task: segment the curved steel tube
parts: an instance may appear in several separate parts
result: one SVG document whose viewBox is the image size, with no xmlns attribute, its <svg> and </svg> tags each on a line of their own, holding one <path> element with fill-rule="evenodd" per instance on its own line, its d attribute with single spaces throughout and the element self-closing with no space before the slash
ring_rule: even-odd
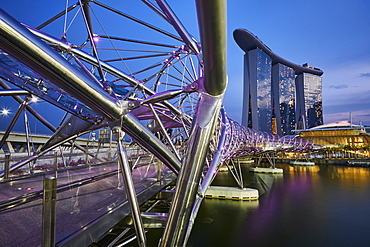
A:
<svg viewBox="0 0 370 247">
<path fill-rule="evenodd" d="M 205 1 L 205 0 L 198 0 L 197 7 L 204 59 L 204 91 L 200 96 L 193 121 L 193 125 L 187 151 L 183 160 L 183 165 L 179 174 L 174 197 L 170 210 L 167 224 L 159 246 L 186 246 L 188 232 L 192 229 L 189 223 L 196 200 L 196 194 L 199 188 L 200 180 L 210 140 L 215 128 L 227 83 L 226 72 L 226 4 L 224 0 Z"/>
<path fill-rule="evenodd" d="M 226 34 L 227 30 L 226 23 L 226 1 L 223 0 L 207 1 L 200 0 L 196 1 L 197 5 L 198 21 L 200 32 L 204 65 L 204 87 L 207 93 L 214 96 L 220 95 L 225 92 L 227 83 L 226 66 Z"/>
<path fill-rule="evenodd" d="M 225 147 L 227 135 L 227 117 L 224 109 L 222 107 L 221 109 L 221 125 L 219 141 L 218 143 L 216 152 L 215 152 L 211 163 L 208 171 L 203 180 L 201 185 L 202 195 L 203 196 L 211 183 L 216 174 L 216 170 L 217 168 L 223 161 L 225 151 L 222 149 Z"/>
<path fill-rule="evenodd" d="M 22 25 L 2 10 L 0 10 L 0 47 L 13 56 L 51 81 L 56 85 L 60 87 L 79 100 L 93 109 L 97 113 L 105 117 L 110 120 L 117 120 L 121 117 L 123 110 L 119 103 L 114 100 L 104 90 L 93 83 L 89 83 L 91 79 L 79 71 L 63 58 L 54 50 L 34 35 Z"/>
<path fill-rule="evenodd" d="M 118 100 L 114 99 L 94 82 L 85 74 L 79 71 L 50 47 L 13 18 L 0 9 L 0 48 L 7 52 L 28 66 L 36 71 L 42 76 L 48 79 L 83 103 L 91 108 L 98 114 L 105 117 L 109 122 L 119 121 L 123 122 L 125 131 L 137 139 L 139 143 L 155 154 L 168 166 L 177 174 L 180 167 L 180 161 L 168 150 L 166 146 L 155 137 L 151 131 L 146 128 L 131 114 L 123 115 L 123 108 Z"/>
<path fill-rule="evenodd" d="M 196 54 L 199 54 L 199 49 L 196 43 L 181 23 L 180 21 L 167 3 L 163 0 L 156 0 L 157 3 L 167 17 L 167 18 L 177 31 L 180 36 L 185 42 L 190 49 Z"/>
<path fill-rule="evenodd" d="M 129 84 L 134 87 L 138 87 L 143 90 L 146 94 L 154 96 L 155 92 L 149 88 L 138 81 L 132 78 L 123 72 L 109 64 L 101 61 L 99 64 L 97 58 L 90 55 L 78 49 L 74 48 L 70 45 L 59 40 L 53 37 L 31 27 L 27 27 L 31 32 L 43 40 L 50 42 L 56 45 L 58 49 L 64 52 L 73 54 L 80 59 L 95 66 L 102 65 L 103 70 L 121 79 Z M 178 115 L 183 114 L 179 110 L 172 105 L 166 101 L 161 102 L 173 112 Z"/>
</svg>

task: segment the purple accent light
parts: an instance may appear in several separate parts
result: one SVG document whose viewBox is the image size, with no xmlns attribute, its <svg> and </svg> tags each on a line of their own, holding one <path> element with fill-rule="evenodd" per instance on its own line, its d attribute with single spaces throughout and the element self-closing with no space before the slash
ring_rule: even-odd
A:
<svg viewBox="0 0 370 247">
<path fill-rule="evenodd" d="M 94 43 L 98 43 L 100 41 L 100 37 L 98 35 L 94 35 L 93 38 Z"/>
</svg>

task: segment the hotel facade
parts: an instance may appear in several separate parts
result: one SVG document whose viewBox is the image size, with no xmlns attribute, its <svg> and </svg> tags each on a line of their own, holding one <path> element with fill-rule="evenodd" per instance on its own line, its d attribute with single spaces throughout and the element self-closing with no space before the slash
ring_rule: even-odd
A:
<svg viewBox="0 0 370 247">
<path fill-rule="evenodd" d="M 293 134 L 292 130 L 311 128 L 323 124 L 322 103 L 322 77 L 323 71 L 309 64 L 305 64 L 301 66 L 288 61 L 278 56 L 274 53 L 255 36 L 245 29 L 236 29 L 233 34 L 235 41 L 245 53 L 244 57 L 243 102 L 242 124 L 247 127 L 279 135 L 288 135 Z"/>
</svg>

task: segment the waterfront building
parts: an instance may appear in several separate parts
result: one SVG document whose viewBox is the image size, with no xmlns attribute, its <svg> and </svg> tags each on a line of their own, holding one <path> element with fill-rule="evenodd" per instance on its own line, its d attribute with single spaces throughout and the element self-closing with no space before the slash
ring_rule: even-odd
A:
<svg viewBox="0 0 370 247">
<path fill-rule="evenodd" d="M 350 121 L 339 121 L 332 123 L 326 124 L 313 127 L 314 128 L 298 130 L 300 137 L 307 139 L 313 140 L 315 144 L 318 144 L 323 146 L 336 147 L 346 146 L 357 147 L 362 147 L 370 145 L 370 134 L 365 130 L 370 128 L 359 125 L 352 124 Z"/>
<path fill-rule="evenodd" d="M 253 129 L 260 130 L 275 134 L 284 135 L 290 135 L 294 129 L 300 129 L 309 128 L 323 124 L 322 105 L 322 80 L 321 75 L 324 73 L 319 69 L 307 64 L 300 66 L 284 59 L 274 53 L 254 35 L 245 29 L 238 29 L 234 31 L 234 39 L 241 49 L 245 52 L 244 59 L 243 105 L 242 114 L 242 124 Z"/>
</svg>

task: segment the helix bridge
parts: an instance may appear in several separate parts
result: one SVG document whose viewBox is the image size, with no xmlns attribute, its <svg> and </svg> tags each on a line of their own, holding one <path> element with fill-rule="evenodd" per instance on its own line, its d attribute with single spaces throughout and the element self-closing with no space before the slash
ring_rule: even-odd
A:
<svg viewBox="0 0 370 247">
<path fill-rule="evenodd" d="M 125 191 L 135 232 L 139 246 L 146 246 L 146 230 L 143 220 L 147 215 L 140 211 L 141 200 L 135 188 L 134 171 L 138 166 L 130 164 L 131 146 L 136 146 L 162 164 L 176 182 L 173 188 L 173 197 L 168 214 L 152 217 L 164 217 L 166 222 L 159 246 L 183 246 L 187 241 L 201 201 L 222 164 L 236 166 L 233 161 L 239 158 L 261 156 L 279 152 L 306 152 L 314 147 L 310 141 L 287 136 L 282 137 L 245 127 L 229 118 L 222 104 L 227 85 L 226 58 L 226 4 L 225 0 L 209 1 L 197 0 L 196 5 L 200 40 L 195 40 L 173 9 L 163 0 L 152 2 L 147 0 L 139 1 L 135 6 L 140 4 L 140 10 L 129 5 L 115 9 L 99 1 L 79 0 L 42 24 L 32 27 L 19 22 L 4 10 L 0 10 L 0 76 L 1 96 L 13 97 L 20 104 L 16 116 L 5 132 L 0 142 L 0 148 L 4 145 L 21 111 L 27 111 L 54 133 L 40 149 L 11 165 L 9 171 L 1 170 L 2 184 L 10 180 L 7 174 L 23 168 L 67 143 L 74 143 L 74 148 L 81 150 L 91 156 L 84 147 L 73 142 L 78 138 L 99 129 L 110 128 L 116 142 L 116 162 L 123 177 Z M 32 108 L 32 100 L 35 96 L 63 111 L 62 115 L 51 115 L 62 120 L 57 128 Z M 131 145 L 125 144 L 126 136 L 131 137 Z M 162 189 L 168 184 L 162 183 Z"/>
</svg>

